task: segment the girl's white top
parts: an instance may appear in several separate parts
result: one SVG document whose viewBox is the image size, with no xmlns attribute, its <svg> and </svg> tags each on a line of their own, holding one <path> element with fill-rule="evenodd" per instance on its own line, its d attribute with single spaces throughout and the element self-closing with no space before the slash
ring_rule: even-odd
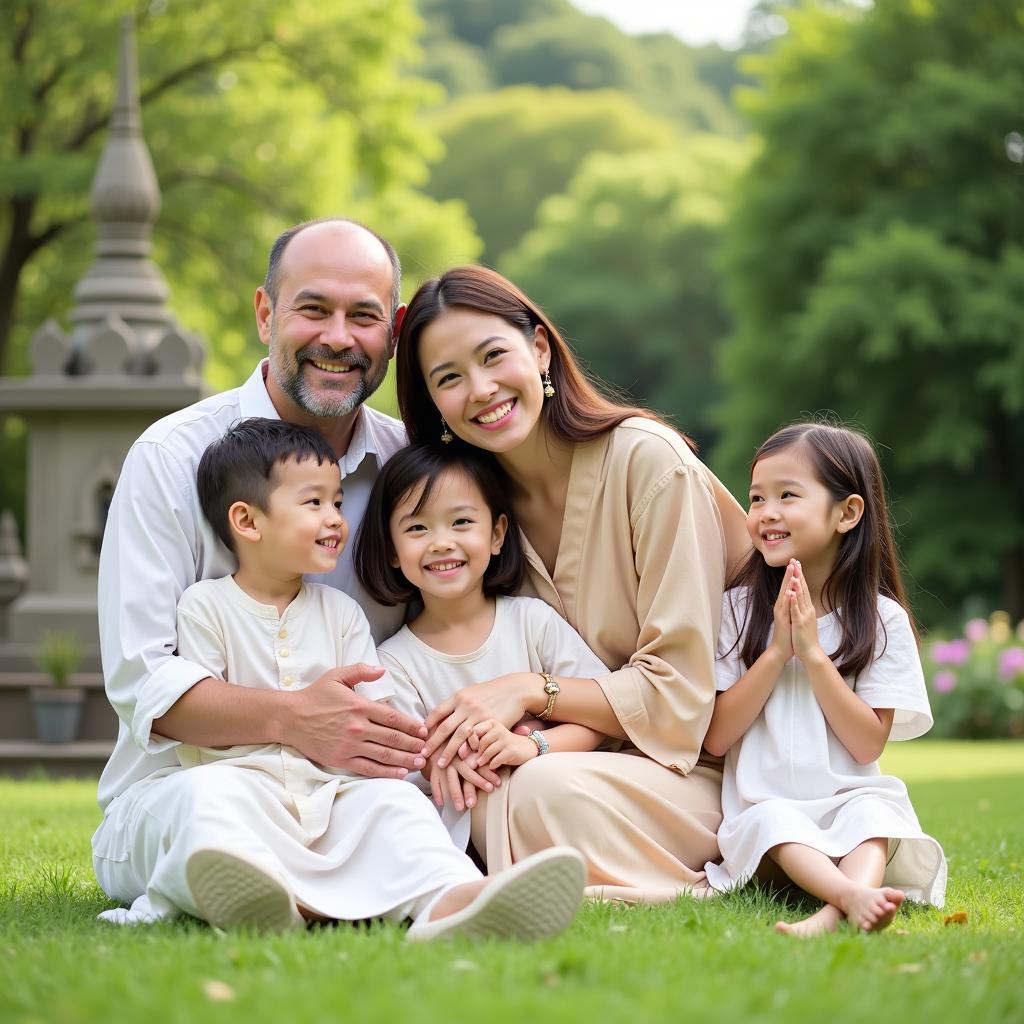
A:
<svg viewBox="0 0 1024 1024">
<path fill-rule="evenodd" d="M 780 843 L 797 842 L 839 859 L 868 838 L 879 837 L 891 840 L 884 884 L 903 890 L 913 900 L 943 905 L 947 866 L 939 843 L 922 832 L 902 781 L 880 773 L 877 762 L 859 765 L 827 723 L 801 662 L 795 656 L 786 663 L 760 715 L 726 756 L 723 783 L 723 822 L 718 836 L 723 863 L 705 865 L 710 884 L 717 889 L 728 889 L 748 882 L 767 851 Z M 896 602 L 879 595 L 875 661 L 856 678 L 845 681 L 869 707 L 896 709 L 889 739 L 904 740 L 920 736 L 933 725 L 916 640 L 905 610 Z M 749 591 L 744 587 L 725 592 L 715 683 L 719 692 L 729 689 L 746 672 L 737 638 L 744 625 Z M 817 621 L 820 644 L 827 653 L 836 652 L 841 640 L 840 612 L 833 612 Z"/>
<path fill-rule="evenodd" d="M 546 603 L 532 597 L 497 597 L 494 622 L 490 634 L 479 648 L 469 653 L 454 655 L 441 652 L 423 642 L 406 626 L 378 647 L 379 662 L 388 669 L 395 688 L 391 706 L 420 721 L 435 707 L 464 687 L 515 672 L 547 672 L 557 676 L 588 678 L 606 675 L 608 670 L 573 628 Z M 469 838 L 469 815 L 446 805 L 442 816 L 456 844 L 464 850 Z M 428 793 L 429 785 L 417 774 L 414 780 Z"/>
</svg>

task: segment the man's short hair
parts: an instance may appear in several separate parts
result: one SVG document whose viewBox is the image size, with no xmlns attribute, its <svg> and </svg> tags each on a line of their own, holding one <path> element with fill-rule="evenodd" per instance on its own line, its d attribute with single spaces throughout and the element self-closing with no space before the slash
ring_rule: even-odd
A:
<svg viewBox="0 0 1024 1024">
<path fill-rule="evenodd" d="M 330 223 L 349 224 L 364 230 L 372 236 L 382 245 L 391 265 L 393 279 L 391 301 L 391 314 L 393 318 L 401 302 L 401 267 L 399 257 L 391 244 L 371 228 L 362 223 L 348 218 L 334 217 L 327 217 L 302 222 L 284 231 L 273 243 L 270 252 L 267 272 L 263 286 L 272 304 L 276 304 L 279 292 L 282 260 L 285 250 L 292 239 L 307 228 L 321 224 Z"/>
<path fill-rule="evenodd" d="M 231 551 L 236 551 L 228 520 L 228 511 L 235 502 L 242 501 L 263 511 L 267 510 L 271 492 L 277 486 L 275 468 L 289 460 L 302 461 L 313 458 L 320 464 L 337 461 L 332 448 L 320 434 L 310 428 L 275 419 L 254 417 L 238 422 L 205 450 L 197 469 L 197 490 L 202 511 L 217 535 Z"/>
</svg>

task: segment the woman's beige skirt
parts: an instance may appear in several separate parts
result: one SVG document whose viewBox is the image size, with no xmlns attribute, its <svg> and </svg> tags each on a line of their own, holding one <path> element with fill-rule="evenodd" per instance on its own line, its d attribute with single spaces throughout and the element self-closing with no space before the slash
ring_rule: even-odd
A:
<svg viewBox="0 0 1024 1024">
<path fill-rule="evenodd" d="M 705 863 L 719 859 L 716 833 L 721 821 L 721 772 L 717 765 L 700 764 L 685 777 L 634 750 L 615 752 L 556 753 L 534 759 L 504 776 L 502 785 L 490 795 L 483 794 L 472 816 L 472 841 L 492 874 L 540 850 L 563 844 L 581 851 L 588 863 L 588 896 L 634 903 L 658 903 L 672 900 L 683 893 L 706 890 Z"/>
</svg>

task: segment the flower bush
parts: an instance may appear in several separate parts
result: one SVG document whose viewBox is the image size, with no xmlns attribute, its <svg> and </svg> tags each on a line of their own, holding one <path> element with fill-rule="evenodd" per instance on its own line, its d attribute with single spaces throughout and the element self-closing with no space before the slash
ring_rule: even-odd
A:
<svg viewBox="0 0 1024 1024">
<path fill-rule="evenodd" d="M 938 737 L 983 738 L 1024 737 L 1024 621 L 1014 631 L 1009 614 L 997 611 L 988 620 L 977 618 L 965 622 L 962 636 L 951 639 L 926 642 L 922 652 L 935 724 L 932 735 Z"/>
</svg>

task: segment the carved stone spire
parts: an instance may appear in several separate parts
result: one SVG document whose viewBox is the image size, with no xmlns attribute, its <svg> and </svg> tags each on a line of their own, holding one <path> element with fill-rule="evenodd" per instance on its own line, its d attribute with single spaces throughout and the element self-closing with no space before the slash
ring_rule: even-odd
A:
<svg viewBox="0 0 1024 1024">
<path fill-rule="evenodd" d="M 48 336 L 34 346 L 36 373 L 52 373 L 55 363 L 66 373 L 78 375 L 160 375 L 162 369 L 156 356 L 162 339 L 169 334 L 185 337 L 190 359 L 178 359 L 169 376 L 197 380 L 204 356 L 201 341 L 179 328 L 167 307 L 169 289 L 157 266 L 150 260 L 151 232 L 160 210 L 160 193 L 151 158 L 141 132 L 141 118 L 133 20 L 128 16 L 122 18 L 118 92 L 108 140 L 93 181 L 91 211 L 97 226 L 94 261 L 74 291 L 75 305 L 68 317 L 73 325 L 70 340 L 65 342 L 47 325 Z"/>
</svg>

